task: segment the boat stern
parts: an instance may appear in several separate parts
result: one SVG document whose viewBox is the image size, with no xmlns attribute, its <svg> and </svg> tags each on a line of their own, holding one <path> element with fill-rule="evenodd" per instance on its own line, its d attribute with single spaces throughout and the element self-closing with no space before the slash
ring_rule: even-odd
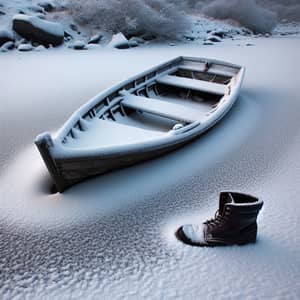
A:
<svg viewBox="0 0 300 300">
<path fill-rule="evenodd" d="M 41 155 L 52 178 L 57 189 L 60 193 L 64 191 L 67 188 L 68 184 L 60 172 L 56 164 L 55 159 L 52 154 L 50 150 L 54 148 L 54 143 L 50 133 L 49 132 L 45 132 L 43 133 L 38 135 L 35 140 L 35 143 Z"/>
</svg>

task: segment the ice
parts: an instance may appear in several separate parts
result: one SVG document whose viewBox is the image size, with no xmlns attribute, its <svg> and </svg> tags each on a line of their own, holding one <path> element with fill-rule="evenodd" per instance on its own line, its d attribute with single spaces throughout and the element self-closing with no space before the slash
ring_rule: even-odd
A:
<svg viewBox="0 0 300 300">
<path fill-rule="evenodd" d="M 107 48 L 78 52 L 65 49 L 27 53 L 15 52 L 0 54 L 1 105 L 0 114 L 1 141 L 0 150 L 0 294 L 2 299 L 22 298 L 39 299 L 85 298 L 90 299 L 207 299 L 254 299 L 298 299 L 300 287 L 299 185 L 300 172 L 299 157 L 300 138 L 299 67 L 298 52 L 300 42 L 298 37 L 248 38 L 247 43 L 255 43 L 254 47 L 236 47 L 237 41 L 227 41 L 211 47 L 189 44 L 172 47 L 154 44 L 123 51 L 113 51 Z M 49 194 L 50 179 L 33 142 L 36 135 L 46 130 L 56 131 L 70 115 L 74 111 L 94 95 L 116 83 L 171 58 L 180 55 L 210 57 L 246 66 L 247 72 L 238 101 L 229 114 L 214 128 L 192 143 L 174 152 L 154 160 L 92 179 L 73 187 L 63 194 Z M 234 190 L 254 194 L 264 201 L 264 207 L 258 218 L 258 241 L 255 245 L 202 249 L 187 246 L 177 241 L 173 232 L 181 225 L 194 223 L 211 218 L 217 207 L 218 194 L 222 190 Z"/>
</svg>

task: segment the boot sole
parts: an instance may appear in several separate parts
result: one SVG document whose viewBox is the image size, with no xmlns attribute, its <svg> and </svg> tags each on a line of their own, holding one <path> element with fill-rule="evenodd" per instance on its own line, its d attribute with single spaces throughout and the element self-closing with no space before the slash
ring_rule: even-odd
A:
<svg viewBox="0 0 300 300">
<path fill-rule="evenodd" d="M 190 246 L 205 247 L 225 246 L 236 245 L 244 245 L 254 243 L 256 242 L 257 230 L 257 229 L 252 230 L 242 235 L 242 238 L 234 240 L 230 240 L 224 241 L 226 240 L 212 239 L 205 242 L 201 243 L 194 242 L 188 238 L 186 236 L 183 231 L 182 227 L 180 227 L 175 233 L 175 235 L 177 239 L 185 244 L 192 245 Z"/>
</svg>

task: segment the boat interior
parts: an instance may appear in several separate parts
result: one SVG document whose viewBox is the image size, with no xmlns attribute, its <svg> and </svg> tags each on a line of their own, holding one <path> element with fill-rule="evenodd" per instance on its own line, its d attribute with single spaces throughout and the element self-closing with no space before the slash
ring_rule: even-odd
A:
<svg viewBox="0 0 300 300">
<path fill-rule="evenodd" d="M 138 77 L 126 82 L 112 90 L 106 95 L 101 95 L 98 103 L 87 110 L 72 126 L 61 139 L 64 146 L 76 148 L 82 147 L 89 148 L 101 147 L 148 141 L 161 136 L 171 131 L 188 125 L 200 120 L 216 108 L 221 99 L 228 93 L 228 85 L 232 79 L 239 72 L 240 68 L 219 63 L 210 63 L 204 60 L 199 60 L 183 58 L 179 58 L 158 68 L 142 74 Z"/>
</svg>

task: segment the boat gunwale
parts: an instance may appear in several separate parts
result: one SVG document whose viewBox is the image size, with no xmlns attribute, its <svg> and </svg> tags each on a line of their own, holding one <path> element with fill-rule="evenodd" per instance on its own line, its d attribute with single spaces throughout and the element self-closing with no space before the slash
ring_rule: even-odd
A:
<svg viewBox="0 0 300 300">
<path fill-rule="evenodd" d="M 119 155 L 131 155 L 136 152 L 149 152 L 158 150 L 158 149 L 166 147 L 166 145 L 181 143 L 185 140 L 189 140 L 200 135 L 216 124 L 230 109 L 236 100 L 242 83 L 245 72 L 245 68 L 240 66 L 240 71 L 237 75 L 237 81 L 234 89 L 232 90 L 230 95 L 226 95 L 221 98 L 216 108 L 210 112 L 200 121 L 194 122 L 180 129 L 152 139 L 148 141 L 138 142 L 134 142 L 129 144 L 98 147 L 81 149 L 82 148 L 69 148 L 61 144 L 57 144 L 49 149 L 56 160 L 71 160 L 75 159 L 82 160 L 87 160 L 98 157 L 105 158 L 115 157 Z"/>
<path fill-rule="evenodd" d="M 127 85 L 147 75 L 160 69 L 176 63 L 177 65 L 173 67 L 175 72 L 181 62 L 186 61 L 199 62 L 217 64 L 222 66 L 235 68 L 240 70 L 233 77 L 238 75 L 241 70 L 241 66 L 214 59 L 197 58 L 182 56 L 180 56 L 163 63 L 155 66 L 140 73 L 118 83 L 113 86 L 102 91 L 85 103 L 80 107 L 66 120 L 62 126 L 57 132 L 53 139 L 55 145 L 62 142 L 69 132 L 78 122 L 82 118 L 91 111 L 94 107 L 98 105 L 103 101 L 105 101 L 105 98 L 121 89 Z M 131 93 L 137 90 L 146 85 L 151 83 L 156 80 L 157 76 L 152 77 L 154 78 L 150 78 L 148 82 L 142 82 L 140 86 L 135 87 Z M 158 75 L 162 77 L 165 73 L 169 74 L 171 67 Z M 119 100 L 121 103 L 122 99 Z"/>
</svg>

